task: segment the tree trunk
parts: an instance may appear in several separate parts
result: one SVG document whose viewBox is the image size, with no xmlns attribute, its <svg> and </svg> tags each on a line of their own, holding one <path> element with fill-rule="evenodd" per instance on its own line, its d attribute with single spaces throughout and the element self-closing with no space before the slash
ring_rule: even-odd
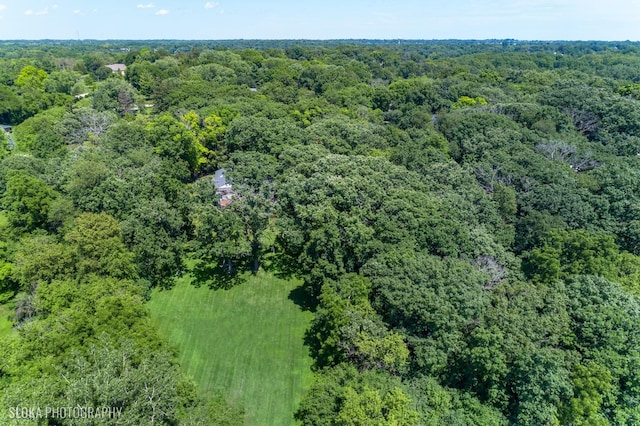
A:
<svg viewBox="0 0 640 426">
<path fill-rule="evenodd" d="M 253 272 L 254 276 L 258 272 L 260 264 L 259 265 L 260 253 L 260 244 L 259 242 L 256 238 L 252 243 L 252 248 L 253 268 Z"/>
</svg>

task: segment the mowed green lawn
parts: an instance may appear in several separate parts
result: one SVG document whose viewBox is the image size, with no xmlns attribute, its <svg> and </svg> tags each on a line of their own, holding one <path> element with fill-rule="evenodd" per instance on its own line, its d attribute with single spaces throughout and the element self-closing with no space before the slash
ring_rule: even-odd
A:
<svg viewBox="0 0 640 426">
<path fill-rule="evenodd" d="M 231 399 L 231 403 L 242 406 L 246 413 L 245 424 L 262 426 L 295 424 L 293 416 L 303 394 L 311 382 L 311 359 L 303 342 L 305 334 L 313 315 L 303 310 L 289 299 L 290 292 L 302 284 L 298 281 L 279 279 L 268 273 L 260 273 L 256 276 L 248 276 L 247 281 L 229 290 L 212 290 L 205 286 L 197 288 L 191 285 L 187 277 L 180 280 L 172 290 L 154 292 L 148 305 L 163 335 L 178 348 L 181 365 L 206 393 L 220 390 Z"/>
<path fill-rule="evenodd" d="M 14 314 L 14 308 L 12 304 L 6 303 L 4 304 L 0 304 L 0 338 L 3 338 L 15 332 L 12 327 L 13 325 L 12 318 Z"/>
<path fill-rule="evenodd" d="M 0 337 L 4 337 L 9 334 L 13 332 L 11 318 L 13 317 L 14 309 L 13 305 L 9 303 L 0 304 Z M 4 212 L 0 211 L 0 233 L 8 226 L 8 221 Z"/>
</svg>

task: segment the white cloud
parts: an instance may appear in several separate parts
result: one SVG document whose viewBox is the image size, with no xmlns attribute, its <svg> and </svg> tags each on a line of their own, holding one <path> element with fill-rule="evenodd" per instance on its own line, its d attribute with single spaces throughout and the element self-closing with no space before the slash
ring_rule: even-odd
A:
<svg viewBox="0 0 640 426">
<path fill-rule="evenodd" d="M 57 4 L 55 4 L 51 7 L 54 9 L 58 9 L 59 7 L 59 5 Z"/>
<path fill-rule="evenodd" d="M 168 15 L 169 13 L 169 11 L 165 9 L 160 9 L 162 10 L 159 10 L 154 14 L 159 15 Z"/>
<path fill-rule="evenodd" d="M 207 2 L 204 7 L 206 9 L 212 9 L 218 6 L 219 4 L 219 2 Z"/>
<path fill-rule="evenodd" d="M 7 6 L 3 4 L 0 4 L 0 11 L 6 10 Z"/>
<path fill-rule="evenodd" d="M 149 4 L 139 4 L 138 3 L 137 8 L 146 9 L 150 9 L 155 8 L 155 5 L 151 3 L 147 3 Z"/>
<path fill-rule="evenodd" d="M 41 16 L 46 15 L 49 13 L 48 8 L 44 8 L 44 9 L 35 10 L 35 11 L 31 9 L 26 10 L 24 14 L 28 16 Z"/>
</svg>

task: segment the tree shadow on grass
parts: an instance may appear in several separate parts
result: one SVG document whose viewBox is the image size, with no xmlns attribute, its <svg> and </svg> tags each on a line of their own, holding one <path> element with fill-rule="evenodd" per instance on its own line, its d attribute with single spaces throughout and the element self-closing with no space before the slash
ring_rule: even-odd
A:
<svg viewBox="0 0 640 426">
<path fill-rule="evenodd" d="M 221 265 L 212 264 L 202 261 L 198 261 L 193 267 L 191 271 L 193 278 L 191 284 L 196 287 L 199 287 L 205 285 L 209 288 L 214 290 L 221 289 L 228 290 L 245 282 L 247 278 L 244 274 L 239 273 L 237 270 L 230 274 L 227 269 L 222 267 Z"/>
<path fill-rule="evenodd" d="M 299 276 L 299 272 L 297 269 L 297 262 L 294 258 L 283 253 L 270 253 L 263 256 L 261 265 L 264 270 L 273 274 L 275 277 L 286 280 Z"/>
<path fill-rule="evenodd" d="M 299 287 L 294 288 L 289 294 L 288 299 L 291 300 L 303 310 L 306 311 L 315 312 L 318 305 L 318 301 L 316 297 L 314 297 L 310 287 L 306 283 L 302 283 Z"/>
</svg>

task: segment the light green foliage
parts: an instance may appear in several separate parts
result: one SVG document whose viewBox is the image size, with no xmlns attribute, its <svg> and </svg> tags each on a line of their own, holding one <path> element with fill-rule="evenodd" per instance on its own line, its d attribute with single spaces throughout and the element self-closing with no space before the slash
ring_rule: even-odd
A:
<svg viewBox="0 0 640 426">
<path fill-rule="evenodd" d="M 31 65 L 30 65 L 23 68 L 20 72 L 15 81 L 15 85 L 23 89 L 29 89 L 37 91 L 44 92 L 45 86 L 45 82 L 48 76 L 48 74 L 43 70 Z"/>
<path fill-rule="evenodd" d="M 21 239 L 16 250 L 15 258 L 12 270 L 12 276 L 15 281 L 19 283 L 20 287 L 24 290 L 34 289 L 39 282 L 49 282 L 55 279 L 68 278 L 73 275 L 74 267 L 74 259 L 71 247 L 58 243 L 53 237 L 42 235 L 28 236 Z"/>
<path fill-rule="evenodd" d="M 549 232 L 543 237 L 544 246 L 532 250 L 528 259 L 531 276 L 535 279 L 549 282 L 556 279 L 563 279 L 573 275 L 581 274 L 598 275 L 623 284 L 628 290 L 634 292 L 638 292 L 640 264 L 638 257 L 626 252 L 620 252 L 611 235 L 593 235 L 583 230 L 567 231 L 555 229 Z"/>
<path fill-rule="evenodd" d="M 6 212 L 7 218 L 12 228 L 19 232 L 27 232 L 44 226 L 47 221 L 50 205 L 56 197 L 56 192 L 47 185 L 43 180 L 33 176 L 26 172 L 21 170 L 10 170 L 7 175 L 6 188 L 2 198 L 2 204 Z"/>
<path fill-rule="evenodd" d="M 480 106 L 489 105 L 485 98 L 481 97 L 472 98 L 468 96 L 461 96 L 456 102 L 451 105 L 451 110 L 463 109 L 463 108 Z"/>
<path fill-rule="evenodd" d="M 120 278 L 137 278 L 133 255 L 126 247 L 122 240 L 122 231 L 117 221 L 112 217 L 104 213 L 97 214 L 85 213 L 77 217 L 71 230 L 65 234 L 64 239 L 72 248 L 76 259 L 75 266 L 78 276 L 84 276 L 92 274 Z"/>
<path fill-rule="evenodd" d="M 408 391 L 414 403 L 419 415 L 419 424 L 431 426 L 461 425 L 468 426 L 482 425 L 493 426 L 503 426 L 508 424 L 507 419 L 496 409 L 482 403 L 471 394 L 454 389 L 443 387 L 435 378 L 427 376 L 418 376 L 410 381 L 408 385 Z"/>
<path fill-rule="evenodd" d="M 401 334 L 389 332 L 370 304 L 371 282 L 366 278 L 354 274 L 344 275 L 337 283 L 328 282 L 323 286 L 314 322 L 309 331 L 309 335 L 317 364 L 321 367 L 335 365 L 348 360 L 355 364 L 361 371 L 375 368 L 387 370 L 394 374 L 405 370 L 409 353 Z"/>
<path fill-rule="evenodd" d="M 637 99 L 639 94 L 640 94 L 640 84 L 636 83 L 630 83 L 632 84 L 627 84 L 619 87 L 617 91 L 620 95 L 632 97 L 632 98 Z"/>
<path fill-rule="evenodd" d="M 328 425 L 346 425 L 359 426 L 370 425 L 389 426 L 393 425 L 406 426 L 418 424 L 418 414 L 412 406 L 412 402 L 405 392 L 397 379 L 377 372 L 370 372 L 360 373 L 353 367 L 346 364 L 342 364 L 334 368 L 324 370 L 318 374 L 312 387 L 301 404 L 296 416 L 305 426 Z"/>
<path fill-rule="evenodd" d="M 226 158 L 226 149 L 223 140 L 229 125 L 238 115 L 237 111 L 227 107 L 220 107 L 202 119 L 194 110 L 189 112 L 180 117 L 183 122 L 193 133 L 196 138 L 196 146 L 198 158 L 197 168 L 199 173 L 205 173 L 210 172 L 218 168 L 220 162 Z"/>
<path fill-rule="evenodd" d="M 9 98 L 10 105 L 8 108 L 12 121 L 16 121 L 32 116 L 45 109 L 53 104 L 52 99 L 45 94 L 45 83 L 48 74 L 43 70 L 31 65 L 26 65 L 17 76 L 14 82 L 17 91 L 20 96 L 19 101 L 20 107 L 11 107 L 11 95 Z"/>
<path fill-rule="evenodd" d="M 64 155 L 66 142 L 63 138 L 63 134 L 59 131 L 56 124 L 61 118 L 64 112 L 62 109 L 55 108 L 48 110 L 26 120 L 16 127 L 13 132 L 17 150 L 23 152 L 30 153 L 37 157 L 42 158 L 60 157 Z"/>
<path fill-rule="evenodd" d="M 610 399 L 612 396 L 613 386 L 610 372 L 596 364 L 585 366 L 577 364 L 574 368 L 573 376 L 574 392 L 574 396 L 561 419 L 563 422 L 578 425 L 584 425 L 605 426 L 610 424 L 607 420 L 601 413 L 603 403 L 605 398 Z"/>
<path fill-rule="evenodd" d="M 201 119 L 194 111 L 190 111 L 181 117 L 182 120 L 189 129 L 193 132 L 196 137 L 195 148 L 196 146 L 198 161 L 197 159 L 198 165 L 197 163 L 198 168 L 203 168 L 208 161 L 208 157 L 212 157 L 213 153 L 210 149 L 205 146 L 202 139 L 199 134 Z M 216 121 L 214 117 L 214 123 Z"/>
<path fill-rule="evenodd" d="M 343 401 L 339 411 L 336 416 L 336 424 L 347 426 L 357 426 L 374 425 L 378 426 L 397 425 L 411 425 L 415 424 L 417 417 L 416 412 L 409 408 L 409 399 L 400 388 L 393 388 L 381 398 L 380 393 L 365 386 L 364 390 L 360 393 L 348 386 L 344 388 L 342 396 Z"/>
</svg>

